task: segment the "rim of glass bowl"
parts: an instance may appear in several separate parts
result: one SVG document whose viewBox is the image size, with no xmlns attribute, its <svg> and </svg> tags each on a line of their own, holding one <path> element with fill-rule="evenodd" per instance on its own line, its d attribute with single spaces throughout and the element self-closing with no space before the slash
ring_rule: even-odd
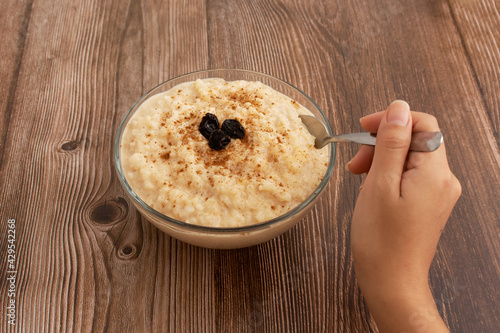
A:
<svg viewBox="0 0 500 333">
<path fill-rule="evenodd" d="M 149 94 L 161 86 L 169 82 L 185 77 L 203 73 L 210 75 L 212 77 L 211 73 L 220 72 L 238 72 L 261 76 L 281 82 L 297 91 L 310 101 L 314 107 L 318 110 L 322 117 L 323 123 L 326 127 L 330 135 L 334 134 L 327 118 L 319 106 L 305 93 L 301 90 L 287 82 L 278 78 L 262 73 L 249 70 L 237 69 L 213 69 L 211 70 L 200 70 L 180 75 L 161 83 L 150 90 L 145 94 L 132 106 L 123 119 L 118 129 L 114 144 L 114 150 L 113 154 L 115 167 L 121 183 L 124 188 L 133 199 L 144 209 L 149 213 L 160 219 L 186 229 L 190 229 L 196 231 L 223 233 L 250 231 L 261 229 L 294 216 L 308 206 L 314 199 L 320 195 L 328 183 L 332 174 L 334 166 L 336 150 L 334 143 L 330 143 L 330 155 L 328 167 L 322 180 L 310 196 L 293 209 L 282 215 L 267 221 L 239 227 L 214 227 L 191 224 L 172 218 L 161 213 L 152 208 L 140 198 L 130 186 L 123 172 L 120 159 L 120 142 L 123 131 L 131 117 L 129 117 L 137 105 L 145 101 Z"/>
</svg>

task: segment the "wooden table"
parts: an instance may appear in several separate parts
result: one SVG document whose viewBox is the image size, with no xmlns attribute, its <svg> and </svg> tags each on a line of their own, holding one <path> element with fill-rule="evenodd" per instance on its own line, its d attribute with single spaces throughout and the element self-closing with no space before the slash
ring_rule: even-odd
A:
<svg viewBox="0 0 500 333">
<path fill-rule="evenodd" d="M 444 231 L 430 274 L 430 281 L 441 315 L 453 332 L 495 332 L 500 328 L 500 185 L 500 4 L 499 0 L 269 1 L 121 1 L 113 0 L 65 1 L 1 0 L 0 13 L 0 185 L 0 323 L 0 331 L 51 332 L 105 331 L 116 332 L 168 331 L 217 332 L 255 331 L 348 332 L 377 331 L 356 284 L 350 249 L 350 223 L 361 178 L 345 172 L 344 166 L 357 150 L 356 145 L 339 145 L 334 175 L 319 204 L 294 229 L 269 242 L 254 247 L 231 251 L 201 249 L 178 241 L 153 228 L 131 205 L 119 184 L 111 159 L 113 139 L 122 117 L 141 95 L 157 84 L 182 73 L 209 68 L 243 68 L 264 72 L 288 81 L 309 94 L 327 114 L 336 133 L 360 131 L 359 117 L 385 108 L 395 98 L 407 100 L 413 108 L 436 115 L 445 135 L 450 166 L 463 185 L 463 192 Z M 15 260 L 8 256 L 10 243 L 15 245 Z M 15 230 L 15 241 L 9 242 L 8 230 Z M 15 313 L 15 326 L 9 325 L 9 314 Z"/>
</svg>

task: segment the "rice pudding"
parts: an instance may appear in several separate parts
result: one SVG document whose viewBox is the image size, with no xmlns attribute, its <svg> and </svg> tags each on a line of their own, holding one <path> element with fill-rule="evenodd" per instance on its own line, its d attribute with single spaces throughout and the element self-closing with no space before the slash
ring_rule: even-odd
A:
<svg viewBox="0 0 500 333">
<path fill-rule="evenodd" d="M 133 190 L 148 205 L 165 215 L 187 223 L 215 227 L 237 227 L 263 222 L 279 216 L 291 210 L 311 195 L 324 177 L 329 161 L 328 148 L 314 149 L 314 140 L 297 116 L 303 114 L 313 115 L 308 110 L 290 98 L 259 82 L 239 81 L 227 82 L 221 79 L 204 79 L 180 84 L 165 92 L 152 96 L 142 104 L 126 125 L 120 144 L 120 157 L 125 177 Z M 199 131 L 200 122 L 207 113 L 215 115 L 221 123 L 226 119 L 237 119 L 245 130 L 244 138 L 231 140 L 224 149 L 214 150 L 209 147 L 208 141 Z"/>
</svg>

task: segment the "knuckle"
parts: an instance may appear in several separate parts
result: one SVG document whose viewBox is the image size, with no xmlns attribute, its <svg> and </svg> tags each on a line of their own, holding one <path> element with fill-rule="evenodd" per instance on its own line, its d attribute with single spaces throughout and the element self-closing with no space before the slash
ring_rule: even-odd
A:
<svg viewBox="0 0 500 333">
<path fill-rule="evenodd" d="M 426 160 L 426 159 L 423 153 L 412 151 L 414 152 L 409 152 L 408 157 L 407 168 L 415 168 L 420 166 L 424 164 Z"/>
<path fill-rule="evenodd" d="M 439 128 L 438 120 L 437 119 L 434 115 L 426 114 L 425 123 L 425 127 L 426 127 L 430 130 L 438 130 Z"/>
<path fill-rule="evenodd" d="M 454 176 L 452 176 L 453 180 L 452 181 L 453 185 L 452 190 L 455 195 L 457 199 L 461 196 L 462 192 L 462 187 L 458 179 Z"/>
<path fill-rule="evenodd" d="M 462 188 L 460 183 L 456 177 L 450 172 L 450 174 L 448 177 L 444 177 L 441 184 L 442 188 L 457 200 L 460 196 L 462 192 Z"/>
<path fill-rule="evenodd" d="M 377 136 L 377 143 L 386 148 L 395 150 L 408 149 L 409 145 L 409 141 L 408 138 L 407 138 L 402 135 L 395 135 L 391 136 L 385 136 L 380 138 L 380 140 Z"/>
<path fill-rule="evenodd" d="M 438 122 L 437 118 L 433 115 L 429 115 L 429 120 L 428 120 L 430 125 L 432 125 L 436 127 L 438 127 Z"/>
</svg>

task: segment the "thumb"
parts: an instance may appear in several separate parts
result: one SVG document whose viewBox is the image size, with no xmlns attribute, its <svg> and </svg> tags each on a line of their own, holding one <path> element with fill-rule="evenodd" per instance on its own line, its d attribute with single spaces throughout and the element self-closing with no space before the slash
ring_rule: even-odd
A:
<svg viewBox="0 0 500 333">
<path fill-rule="evenodd" d="M 384 187 L 388 191 L 399 197 L 401 180 L 405 162 L 408 154 L 411 137 L 412 127 L 412 122 L 409 104 L 404 101 L 396 100 L 389 106 L 381 120 L 377 134 L 374 156 L 371 168 L 367 178 L 377 178 L 377 185 Z"/>
</svg>

